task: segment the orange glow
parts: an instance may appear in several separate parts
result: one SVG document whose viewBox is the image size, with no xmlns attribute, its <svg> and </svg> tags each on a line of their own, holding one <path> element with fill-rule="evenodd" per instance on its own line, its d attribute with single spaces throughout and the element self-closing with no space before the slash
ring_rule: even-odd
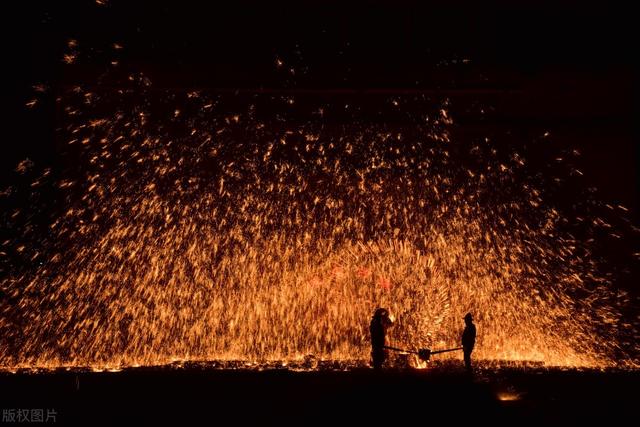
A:
<svg viewBox="0 0 640 427">
<path fill-rule="evenodd" d="M 497 393 L 497 399 L 501 401 L 515 401 L 520 400 L 520 396 L 518 393 L 505 391 Z"/>
<path fill-rule="evenodd" d="M 8 369 L 23 367 L 89 366 L 99 370 L 200 360 L 241 360 L 251 364 L 302 361 L 311 354 L 319 360 L 369 361 L 368 321 L 375 307 L 387 307 L 397 317 L 388 340 L 400 347 L 458 347 L 465 313 L 473 312 L 479 332 L 474 359 L 492 361 L 539 362 L 547 366 L 637 366 L 637 361 L 620 361 L 613 357 L 619 345 L 614 338 L 624 296 L 611 290 L 611 282 L 591 256 L 588 242 L 579 241 L 559 227 L 567 219 L 545 200 L 534 179 L 514 183 L 527 165 L 518 155 L 510 161 L 494 159 L 488 140 L 474 152 L 486 152 L 475 171 L 451 166 L 455 142 L 448 132 L 453 120 L 445 102 L 410 138 L 373 125 L 349 129 L 337 137 L 320 134 L 315 122 L 270 134 L 249 108 L 247 114 L 215 113 L 219 99 L 194 93 L 160 120 L 147 110 L 144 98 L 130 108 L 97 106 L 106 101 L 98 94 L 86 96 L 81 89 L 66 95 L 64 138 L 84 161 L 81 178 L 65 178 L 55 187 L 69 193 L 69 203 L 50 227 L 52 252 L 30 272 L 15 271 L 0 284 L 15 303 L 0 313 L 0 333 L 16 346 L 0 346 L 0 365 Z M 506 185 L 519 186 L 511 198 L 495 201 L 491 198 Z M 186 128 L 177 135 L 167 132 L 165 123 Z M 17 240 L 4 246 L 24 251 L 26 245 Z M 148 86 L 144 76 L 132 76 L 130 80 Z M 446 353 L 438 359 L 461 358 L 459 353 Z M 123 91 L 111 96 L 144 97 Z M 30 166 L 23 161 L 16 171 L 21 174 Z"/>
</svg>

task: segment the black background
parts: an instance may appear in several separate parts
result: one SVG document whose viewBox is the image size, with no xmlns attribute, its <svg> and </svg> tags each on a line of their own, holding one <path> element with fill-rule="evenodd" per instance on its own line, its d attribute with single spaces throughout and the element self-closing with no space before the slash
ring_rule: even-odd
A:
<svg viewBox="0 0 640 427">
<path fill-rule="evenodd" d="M 8 6 L 3 14 L 3 79 L 1 168 L 5 185 L 17 163 L 25 157 L 46 164 L 56 157 L 53 141 L 56 124 L 54 98 L 61 89 L 75 84 L 94 85 L 112 57 L 113 42 L 124 46 L 118 55 L 120 69 L 144 71 L 156 88 L 234 90 L 328 90 L 328 95 L 346 89 L 385 93 L 436 93 L 449 95 L 463 105 L 466 97 L 481 97 L 496 110 L 482 119 L 463 112 L 454 117 L 461 126 L 481 132 L 498 129 L 550 131 L 559 145 L 580 149 L 586 182 L 599 188 L 601 199 L 630 207 L 638 220 L 638 152 L 635 119 L 637 95 L 633 13 L 620 2 L 539 1 L 357 2 L 219 2 L 109 1 L 102 5 L 92 1 L 37 2 Z M 78 40 L 79 59 L 70 66 L 61 61 L 70 39 Z M 26 108 L 25 103 L 34 98 L 33 84 L 45 84 L 49 90 L 36 108 Z M 297 71 L 295 76 L 284 79 L 275 66 L 276 57 Z"/>
</svg>

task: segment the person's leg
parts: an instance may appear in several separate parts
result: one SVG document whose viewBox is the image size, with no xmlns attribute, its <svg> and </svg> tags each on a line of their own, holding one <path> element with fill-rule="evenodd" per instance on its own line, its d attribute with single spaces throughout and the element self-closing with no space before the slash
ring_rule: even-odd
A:
<svg viewBox="0 0 640 427">
<path fill-rule="evenodd" d="M 385 354 L 383 350 L 375 350 L 371 352 L 372 358 L 372 364 L 374 369 L 381 369 L 385 359 Z"/>
<path fill-rule="evenodd" d="M 377 370 L 381 368 L 381 363 L 379 359 L 378 353 L 376 351 L 372 351 L 371 355 L 372 361 L 372 367 Z"/>
<path fill-rule="evenodd" d="M 464 357 L 465 367 L 468 372 L 471 372 L 472 370 L 471 359 L 471 352 L 469 351 L 464 351 Z"/>
</svg>

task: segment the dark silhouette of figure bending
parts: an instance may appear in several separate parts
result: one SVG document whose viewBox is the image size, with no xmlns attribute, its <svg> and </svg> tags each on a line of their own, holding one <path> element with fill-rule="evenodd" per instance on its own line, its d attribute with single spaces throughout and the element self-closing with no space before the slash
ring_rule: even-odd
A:
<svg viewBox="0 0 640 427">
<path fill-rule="evenodd" d="M 471 358 L 471 354 L 474 348 L 476 336 L 476 328 L 473 323 L 473 319 L 471 313 L 467 313 L 464 318 L 465 324 L 465 328 L 462 335 L 462 343 L 463 349 L 465 366 L 468 373 L 472 372 Z"/>
<path fill-rule="evenodd" d="M 386 351 L 384 347 L 386 344 L 386 329 L 391 326 L 392 322 L 389 316 L 388 310 L 384 308 L 377 308 L 371 320 L 370 326 L 371 344 L 372 348 L 371 355 L 373 368 L 378 370 L 381 369 L 383 364 L 386 359 Z"/>
</svg>

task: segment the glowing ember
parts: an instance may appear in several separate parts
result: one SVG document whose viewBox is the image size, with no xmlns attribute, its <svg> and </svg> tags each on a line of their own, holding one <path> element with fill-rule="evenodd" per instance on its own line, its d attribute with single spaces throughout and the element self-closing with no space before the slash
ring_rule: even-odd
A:
<svg viewBox="0 0 640 427">
<path fill-rule="evenodd" d="M 627 296 L 615 293 L 590 248 L 593 238 L 578 239 L 565 229 L 574 219 L 545 201 L 545 189 L 520 155 L 501 156 L 489 140 L 472 147 L 456 146 L 448 131 L 453 122 L 446 103 L 433 105 L 433 112 L 400 135 L 374 123 L 324 130 L 322 119 L 331 115 L 331 105 L 314 106 L 311 121 L 290 126 L 275 113 L 268 121 L 253 99 L 232 99 L 248 107 L 236 112 L 222 104 L 227 100 L 195 93 L 184 96 L 147 94 L 145 76 L 130 76 L 143 87 L 101 95 L 78 88 L 61 97 L 67 126 L 61 135 L 77 168 L 54 181 L 63 206 L 49 225 L 49 238 L 34 245 L 33 227 L 23 226 L 20 235 L 2 244 L 3 257 L 19 257 L 1 284 L 5 295 L 0 316 L 0 364 L 6 368 L 27 367 L 88 366 L 105 369 L 196 360 L 300 361 L 310 354 L 321 360 L 369 360 L 368 322 L 375 306 L 389 307 L 397 320 L 389 339 L 400 347 L 448 348 L 458 346 L 464 313 L 473 312 L 479 330 L 474 356 L 481 359 L 542 362 L 548 365 L 607 366 L 635 361 L 620 362 L 618 336 L 620 309 Z M 33 179 L 30 192 L 55 180 L 47 171 Z M 582 223 L 597 227 L 602 219 L 584 215 Z M 15 172 L 28 176 L 31 165 L 25 160 Z M 289 98 L 276 100 L 284 108 L 294 108 Z M 15 210 L 15 221 L 31 213 Z"/>
<path fill-rule="evenodd" d="M 497 394 L 497 399 L 501 401 L 515 401 L 520 400 L 521 397 L 519 393 L 508 391 L 503 391 L 498 393 Z"/>
</svg>

